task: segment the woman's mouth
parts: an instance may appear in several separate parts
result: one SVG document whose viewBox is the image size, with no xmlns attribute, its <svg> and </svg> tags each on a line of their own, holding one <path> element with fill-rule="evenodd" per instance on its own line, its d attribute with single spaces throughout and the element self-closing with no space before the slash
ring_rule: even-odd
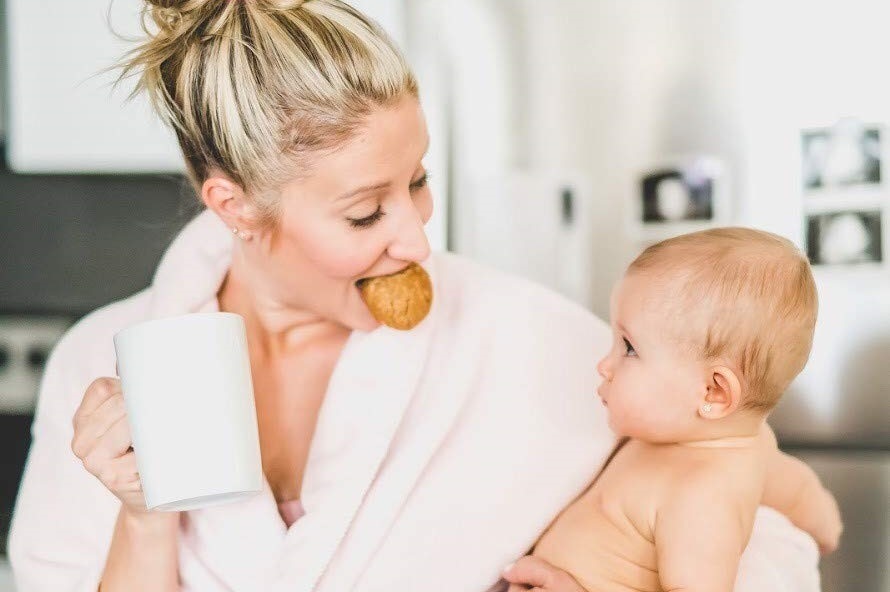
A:
<svg viewBox="0 0 890 592">
<path fill-rule="evenodd" d="M 357 288 L 361 289 L 364 284 L 373 279 L 380 278 L 384 278 L 397 275 L 403 273 L 411 265 L 409 264 L 398 270 L 390 273 L 364 277 L 357 280 L 354 283 Z"/>
<path fill-rule="evenodd" d="M 432 285 L 429 275 L 419 264 L 413 263 L 400 270 L 389 274 L 358 279 L 355 283 L 362 299 L 376 320 L 394 329 L 407 330 L 411 329 L 423 320 L 430 311 L 432 300 Z"/>
</svg>

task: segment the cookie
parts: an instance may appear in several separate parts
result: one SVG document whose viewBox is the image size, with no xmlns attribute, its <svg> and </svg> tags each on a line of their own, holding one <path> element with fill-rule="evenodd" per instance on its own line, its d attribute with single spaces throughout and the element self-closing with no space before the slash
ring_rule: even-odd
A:
<svg viewBox="0 0 890 592">
<path fill-rule="evenodd" d="M 375 319 L 381 323 L 395 329 L 404 330 L 412 329 L 424 319 L 430 311 L 432 300 L 432 285 L 429 275 L 420 265 L 413 263 L 399 273 L 360 280 L 358 284 L 362 297 Z"/>
</svg>

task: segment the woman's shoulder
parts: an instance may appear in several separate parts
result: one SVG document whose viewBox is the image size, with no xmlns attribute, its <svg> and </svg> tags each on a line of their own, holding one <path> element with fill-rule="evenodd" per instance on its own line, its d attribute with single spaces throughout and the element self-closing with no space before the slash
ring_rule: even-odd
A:
<svg viewBox="0 0 890 592">
<path fill-rule="evenodd" d="M 145 289 L 130 296 L 107 304 L 87 314 L 74 323 L 65 333 L 53 349 L 48 363 L 66 366 L 71 365 L 96 371 L 102 372 L 110 366 L 110 370 L 114 372 L 114 358 L 113 337 L 115 333 L 129 325 L 147 319 L 149 313 L 150 289 Z"/>
<path fill-rule="evenodd" d="M 37 415 L 44 423 L 48 421 L 60 429 L 69 430 L 70 418 L 79 404 L 88 385 L 96 378 L 116 375 L 113 335 L 124 327 L 147 317 L 150 292 L 146 289 L 131 296 L 103 306 L 84 316 L 70 327 L 50 352 L 42 379 L 37 404 Z"/>
</svg>

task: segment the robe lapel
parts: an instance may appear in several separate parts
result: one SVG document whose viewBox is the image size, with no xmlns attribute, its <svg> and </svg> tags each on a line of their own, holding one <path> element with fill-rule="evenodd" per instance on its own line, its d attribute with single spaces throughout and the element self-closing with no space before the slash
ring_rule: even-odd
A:
<svg viewBox="0 0 890 592">
<path fill-rule="evenodd" d="M 200 540 L 201 554 L 228 587 L 236 591 L 308 592 L 313 590 L 347 532 L 382 465 L 407 408 L 423 374 L 436 322 L 438 296 L 434 294 L 433 307 L 427 319 L 408 333 L 383 327 L 369 333 L 352 332 L 334 371 L 318 419 L 304 475 L 301 497 L 306 514 L 286 531 L 268 484 L 259 495 L 238 503 L 190 512 L 186 519 L 188 535 Z M 190 222 L 164 255 L 154 279 L 150 318 L 159 318 L 199 311 L 214 297 L 231 263 L 232 235 L 213 212 L 205 211 Z M 414 470 L 405 471 L 401 493 L 409 490 L 427 457 L 417 451 Z M 451 421 L 443 416 L 438 434 L 446 430 Z M 436 288 L 435 266 L 425 264 Z M 397 494 L 390 501 L 394 509 L 403 499 Z"/>
<path fill-rule="evenodd" d="M 275 578 L 281 584 L 273 590 L 312 591 L 343 539 L 389 451 L 392 441 L 424 371 L 437 316 L 435 295 L 433 308 L 427 318 L 411 331 L 403 332 L 384 327 L 369 333 L 354 332 L 347 343 L 332 377 L 319 417 L 306 468 L 301 496 L 307 514 L 294 524 L 287 533 L 282 556 Z"/>
<path fill-rule="evenodd" d="M 232 592 L 269 592 L 260 582 L 274 569 L 280 555 L 285 536 L 285 526 L 280 517 L 273 494 L 264 480 L 263 492 L 242 501 L 190 511 L 183 518 L 184 527 L 181 544 L 193 547 L 196 555 L 209 566 L 216 579 Z"/>
<path fill-rule="evenodd" d="M 435 339 L 431 339 L 423 377 L 404 423 L 398 434 L 397 446 L 392 449 L 374 487 L 373 496 L 368 498 L 348 537 L 329 566 L 316 590 L 320 592 L 339 592 L 343 590 L 360 590 L 366 576 L 377 585 L 373 561 L 403 510 L 417 483 L 457 423 L 472 394 L 480 388 L 480 368 L 477 362 L 486 358 L 487 341 L 478 337 L 487 330 L 486 319 L 476 319 L 472 322 L 445 323 L 441 313 L 437 318 Z M 474 335 L 462 335 L 459 331 L 472 332 Z M 447 495 L 443 494 L 442 501 L 447 505 Z M 436 285 L 443 287 L 441 277 Z M 461 344 L 457 351 L 454 344 Z"/>
</svg>

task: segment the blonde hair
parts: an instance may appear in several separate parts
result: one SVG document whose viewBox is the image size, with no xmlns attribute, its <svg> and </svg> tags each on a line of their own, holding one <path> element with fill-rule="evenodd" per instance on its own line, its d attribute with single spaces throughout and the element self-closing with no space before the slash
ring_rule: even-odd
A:
<svg viewBox="0 0 890 592">
<path fill-rule="evenodd" d="M 359 130 L 373 107 L 390 106 L 406 95 L 418 97 L 417 81 L 394 43 L 377 24 L 340 0 L 147 0 L 142 12 L 142 25 L 149 38 L 123 57 L 119 81 L 133 74 L 139 75 L 134 92 L 146 91 L 156 112 L 174 129 L 186 162 L 189 178 L 198 193 L 211 168 L 218 168 L 241 186 L 258 211 L 261 224 L 271 224 L 277 219 L 279 197 L 273 190 L 310 169 L 312 155 L 341 146 Z"/>
<path fill-rule="evenodd" d="M 790 241 L 772 233 L 746 228 L 720 228 L 688 234 L 669 239 L 647 248 L 629 267 L 628 273 L 653 273 L 668 286 L 670 314 L 687 328 L 681 332 L 705 360 L 728 358 L 738 366 L 745 386 L 744 407 L 768 410 L 774 406 L 795 376 L 803 369 L 810 353 L 818 308 L 816 285 L 806 256 Z"/>
</svg>

